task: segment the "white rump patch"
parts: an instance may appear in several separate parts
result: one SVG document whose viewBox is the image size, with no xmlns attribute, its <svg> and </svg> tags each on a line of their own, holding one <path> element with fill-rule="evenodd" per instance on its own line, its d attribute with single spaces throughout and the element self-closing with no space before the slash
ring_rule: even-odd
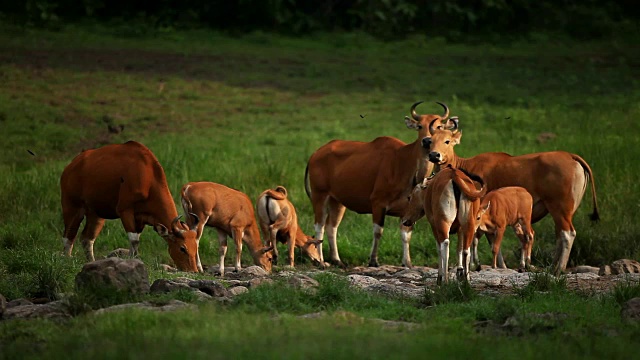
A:
<svg viewBox="0 0 640 360">
<path fill-rule="evenodd" d="M 571 192 L 574 204 L 573 212 L 575 213 L 580 204 L 586 190 L 588 179 L 588 175 L 579 163 L 575 161 L 575 172 L 573 178 L 572 187 Z"/>
<path fill-rule="evenodd" d="M 442 193 L 439 200 L 439 205 L 448 223 L 453 223 L 456 217 L 457 213 L 457 209 L 456 205 L 455 198 L 452 181 L 450 180 Z"/>
</svg>

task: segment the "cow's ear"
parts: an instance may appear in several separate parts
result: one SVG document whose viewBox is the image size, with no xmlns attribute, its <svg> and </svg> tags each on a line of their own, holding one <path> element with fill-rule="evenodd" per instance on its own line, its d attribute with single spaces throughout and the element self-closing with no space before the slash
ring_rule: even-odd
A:
<svg viewBox="0 0 640 360">
<path fill-rule="evenodd" d="M 490 208 L 490 201 L 488 201 L 486 205 L 482 208 L 482 211 L 485 212 Z"/>
<path fill-rule="evenodd" d="M 164 238 L 168 237 L 169 233 L 167 227 L 162 224 L 156 224 L 154 227 L 154 229 L 160 236 Z"/>
<path fill-rule="evenodd" d="M 461 131 L 457 131 L 452 138 L 455 145 L 460 144 L 460 140 L 462 135 L 462 133 Z"/>
<path fill-rule="evenodd" d="M 412 119 L 407 116 L 405 116 L 405 123 L 408 129 L 418 130 L 422 129 L 422 125 L 413 119 Z"/>
</svg>

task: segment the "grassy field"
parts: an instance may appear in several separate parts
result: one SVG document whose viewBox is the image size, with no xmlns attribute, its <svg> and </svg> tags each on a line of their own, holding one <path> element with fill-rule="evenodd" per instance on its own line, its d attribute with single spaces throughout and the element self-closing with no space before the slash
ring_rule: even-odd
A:
<svg viewBox="0 0 640 360">
<path fill-rule="evenodd" d="M 85 260 L 78 243 L 72 259 L 60 258 L 62 224 L 58 181 L 63 168 L 80 150 L 135 139 L 151 148 L 164 166 L 175 201 L 181 186 L 188 181 L 210 180 L 242 190 L 254 200 L 265 188 L 286 185 L 306 233 L 313 232 L 312 211 L 303 189 L 304 167 L 313 150 L 333 139 L 370 140 L 383 134 L 414 142 L 416 134 L 405 127 L 403 119 L 413 101 L 426 100 L 418 109 L 422 113 L 442 111 L 433 101 L 444 101 L 459 118 L 464 137 L 456 152 L 464 157 L 487 151 L 503 151 L 515 154 L 552 150 L 576 152 L 588 161 L 594 172 L 602 222 L 593 226 L 588 220 L 592 200 L 588 192 L 573 222 L 578 232 L 569 264 L 601 265 L 620 258 L 640 259 L 638 208 L 640 137 L 640 47 L 614 40 L 597 43 L 574 43 L 551 38 L 541 41 L 504 44 L 450 44 L 441 39 L 414 38 L 385 44 L 359 34 L 327 35 L 298 39 L 256 33 L 234 38 L 203 31 L 160 33 L 130 38 L 124 30 L 95 27 L 49 32 L 4 28 L 0 32 L 0 134 L 0 269 L 0 292 L 8 298 L 44 296 L 72 290 L 73 278 Z M 118 357 L 119 350 L 134 349 L 140 358 L 152 351 L 168 355 L 166 347 L 152 349 L 155 339 L 164 339 L 171 323 L 182 330 L 170 335 L 176 356 L 192 345 L 203 358 L 211 344 L 230 350 L 250 337 L 266 356 L 319 357 L 331 347 L 339 358 L 357 355 L 350 342 L 339 342 L 348 333 L 372 351 L 367 357 L 392 356 L 396 350 L 418 354 L 438 348 L 451 357 L 500 351 L 504 356 L 525 348 L 532 357 L 536 350 L 556 355 L 555 346 L 567 348 L 567 355 L 599 357 L 599 345 L 627 354 L 626 332 L 614 341 L 584 329 L 574 334 L 568 327 L 539 337 L 546 346 L 503 338 L 489 340 L 473 332 L 469 322 L 475 316 L 459 305 L 449 310 L 444 306 L 435 311 L 409 310 L 421 313 L 412 318 L 424 325 L 424 330 L 390 336 L 385 330 L 365 329 L 350 334 L 348 321 L 301 327 L 287 315 L 277 321 L 277 331 L 263 332 L 254 326 L 272 327 L 269 311 L 246 312 L 206 308 L 204 314 L 158 315 L 138 314 L 116 315 L 107 322 L 80 318 L 62 326 L 70 332 L 62 338 L 57 324 L 26 324 L 26 338 L 32 330 L 61 352 L 67 345 L 79 351 L 88 343 L 100 345 L 91 350 L 105 357 Z M 341 259 L 350 265 L 366 265 L 371 245 L 371 217 L 348 212 L 338 232 Z M 158 265 L 170 261 L 164 242 L 149 228 L 142 234 L 141 258 L 150 268 L 152 279 L 163 276 Z M 411 246 L 414 265 L 436 266 L 432 234 L 424 220 L 417 224 Z M 532 262 L 540 267 L 550 264 L 555 243 L 551 218 L 534 225 L 537 236 Z M 400 264 L 402 251 L 397 219 L 388 219 L 378 258 L 382 264 Z M 96 258 L 129 244 L 119 221 L 110 221 L 95 243 Z M 620 307 L 592 299 L 572 310 L 574 314 L 595 310 L 606 324 Z M 207 230 L 201 244 L 203 264 L 217 263 L 215 234 Z M 516 265 L 517 239 L 510 233 L 502 244 L 508 266 Z M 286 352 L 297 336 L 303 336 L 313 347 Z M 538 141 L 538 135 L 547 131 L 556 135 L 552 140 Z M 559 302 L 569 307 L 579 300 L 568 295 Z M 124 124 L 124 132 L 112 134 L 106 128 Z M 489 249 L 481 246 L 481 260 L 489 262 Z M 137 338 L 138 328 L 149 326 L 149 334 Z M 553 299 L 539 298 L 539 302 L 552 309 Z M 468 347 L 453 347 L 463 337 Z M 245 252 L 242 264 L 250 265 L 250 256 Z M 307 260 L 298 256 L 297 262 L 308 267 Z M 102 353 L 100 348 L 110 347 L 115 353 Z M 478 306 L 490 306 L 491 300 L 484 300 Z"/>
</svg>

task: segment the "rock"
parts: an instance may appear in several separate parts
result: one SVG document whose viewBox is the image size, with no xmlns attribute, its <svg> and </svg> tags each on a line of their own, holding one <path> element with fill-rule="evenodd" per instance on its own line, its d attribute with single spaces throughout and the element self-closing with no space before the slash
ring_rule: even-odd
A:
<svg viewBox="0 0 640 360">
<path fill-rule="evenodd" d="M 177 272 L 178 270 L 176 268 L 166 264 L 161 264 L 160 266 L 160 270 L 167 272 Z"/>
<path fill-rule="evenodd" d="M 613 275 L 628 273 L 640 273 L 640 264 L 638 261 L 627 259 L 615 260 L 611 265 L 611 271 Z"/>
<path fill-rule="evenodd" d="M 231 288 L 230 287 L 229 291 L 232 296 L 236 296 L 247 292 L 250 290 L 246 287 L 242 286 L 236 286 Z"/>
<path fill-rule="evenodd" d="M 575 274 L 588 273 L 598 274 L 600 269 L 601 268 L 596 267 L 583 265 L 584 266 L 578 266 L 573 269 L 572 269 L 571 273 Z"/>
<path fill-rule="evenodd" d="M 611 275 L 611 267 L 608 265 L 604 265 L 600 267 L 598 274 L 601 276 Z"/>
<path fill-rule="evenodd" d="M 377 284 L 366 287 L 364 290 L 388 296 L 393 296 L 408 297 L 416 299 L 420 298 L 425 296 L 425 286 L 418 286 L 411 284 L 405 284 L 401 286 L 393 285 L 380 282 L 382 283 Z"/>
<path fill-rule="evenodd" d="M 399 271 L 394 274 L 393 273 L 393 277 L 409 280 L 417 281 L 421 281 L 424 277 L 424 276 L 420 271 L 412 269 L 407 269 Z"/>
<path fill-rule="evenodd" d="M 348 275 L 347 278 L 352 285 L 362 289 L 366 288 L 373 285 L 379 285 L 380 281 L 377 279 L 370 276 L 361 275 L 355 274 L 351 274 L 353 275 Z"/>
<path fill-rule="evenodd" d="M 12 308 L 12 307 L 28 305 L 33 305 L 33 303 L 29 300 L 23 298 L 19 298 L 8 302 L 6 305 L 6 309 Z"/>
<path fill-rule="evenodd" d="M 241 269 L 240 273 L 242 276 L 259 277 L 263 277 L 268 276 L 268 274 L 263 268 L 253 265 L 255 266 L 250 266 L 246 268 Z"/>
<path fill-rule="evenodd" d="M 258 286 L 266 284 L 270 284 L 274 282 L 272 279 L 268 278 L 254 278 L 248 281 L 248 287 L 250 288 L 254 288 Z"/>
<path fill-rule="evenodd" d="M 319 286 L 319 282 L 311 277 L 301 274 L 295 274 L 288 278 L 287 282 L 294 287 L 300 289 L 314 289 Z"/>
<path fill-rule="evenodd" d="M 228 297 L 231 295 L 229 291 L 221 282 L 213 280 L 193 280 L 188 283 L 188 287 L 189 286 L 207 294 L 213 297 Z"/>
<path fill-rule="evenodd" d="M 2 317 L 4 320 L 17 319 L 26 319 L 41 318 L 50 319 L 71 317 L 66 301 L 55 301 L 44 304 L 34 304 L 14 306 L 6 309 Z"/>
<path fill-rule="evenodd" d="M 6 300 L 2 294 L 0 294 L 0 319 L 2 319 L 3 315 L 4 311 L 5 313 L 7 303 Z"/>
<path fill-rule="evenodd" d="M 114 257 L 117 258 L 121 258 L 126 259 L 124 258 L 129 258 L 130 250 L 128 249 L 122 248 L 118 248 L 109 253 L 106 257 L 106 258 L 110 258 Z"/>
<path fill-rule="evenodd" d="M 623 321 L 627 321 L 640 322 L 640 297 L 636 297 L 631 299 L 624 304 L 623 305 L 621 311 L 621 317 Z"/>
<path fill-rule="evenodd" d="M 175 291 L 184 290 L 190 291 L 194 290 L 187 284 L 182 282 L 166 279 L 158 279 L 153 282 L 150 288 L 150 293 L 167 293 Z"/>
<path fill-rule="evenodd" d="M 135 308 L 136 309 L 142 309 L 146 310 L 163 312 L 168 311 L 173 311 L 183 309 L 194 309 L 198 308 L 195 305 L 186 303 L 178 300 L 170 300 L 168 303 L 160 305 L 154 304 L 149 302 L 133 303 L 117 305 L 111 307 L 100 309 L 94 312 L 96 315 L 129 309 Z"/>
<path fill-rule="evenodd" d="M 208 301 L 214 299 L 214 297 L 206 293 L 199 290 L 194 289 L 192 292 L 196 297 L 197 298 L 196 301 Z"/>
<path fill-rule="evenodd" d="M 588 280 L 594 280 L 599 278 L 600 277 L 597 273 L 589 272 L 585 272 L 583 273 L 575 273 L 567 276 L 567 279 Z M 599 270 L 599 267 L 595 269 Z"/>
<path fill-rule="evenodd" d="M 148 275 L 146 268 L 143 262 L 137 259 L 132 259 L 106 258 L 108 259 L 99 260 L 85 264 L 80 272 L 76 276 L 75 281 L 77 290 L 95 291 L 98 288 L 103 288 L 107 291 L 113 290 L 124 291 L 136 294 L 148 293 L 150 289 Z"/>
</svg>

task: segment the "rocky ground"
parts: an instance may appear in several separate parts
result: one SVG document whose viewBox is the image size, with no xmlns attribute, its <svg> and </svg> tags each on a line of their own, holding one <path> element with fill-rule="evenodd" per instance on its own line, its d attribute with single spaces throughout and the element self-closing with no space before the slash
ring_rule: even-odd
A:
<svg viewBox="0 0 640 360">
<path fill-rule="evenodd" d="M 313 289 L 319 285 L 313 277 L 323 270 L 285 270 L 267 274 L 261 267 L 251 266 L 243 269 L 239 272 L 228 272 L 223 279 L 212 275 L 211 279 L 189 279 L 188 274 L 170 279 L 157 279 L 150 285 L 146 267 L 140 260 L 112 257 L 86 264 L 76 278 L 76 286 L 78 290 L 107 286 L 113 287 L 136 294 L 157 293 L 169 293 L 180 290 L 192 292 L 201 301 L 212 301 L 231 302 L 235 296 L 250 291 L 263 284 L 281 280 L 297 288 Z M 354 287 L 379 294 L 402 296 L 419 299 L 436 287 L 437 269 L 417 266 L 411 269 L 397 266 L 384 265 L 376 268 L 366 267 L 356 267 L 344 270 L 325 270 L 337 276 L 345 276 Z M 608 292 L 622 281 L 640 282 L 640 263 L 633 260 L 618 260 L 610 265 L 599 268 L 584 266 L 569 269 L 565 277 L 567 288 L 588 294 Z M 470 274 L 470 285 L 482 296 L 513 295 L 516 290 L 525 286 L 535 275 L 508 269 L 493 269 L 485 267 Z M 33 318 L 56 318 L 72 316 L 67 296 L 58 301 L 33 303 L 32 299 L 13 299 L 7 302 L 0 294 L 0 319 Z M 167 311 L 179 308 L 196 306 L 175 300 L 162 304 L 144 302 L 118 305 L 94 311 L 98 314 L 134 307 L 158 311 Z M 455 281 L 455 271 L 450 271 L 451 281 Z M 216 267 L 211 267 L 207 271 L 215 274 Z"/>
</svg>

